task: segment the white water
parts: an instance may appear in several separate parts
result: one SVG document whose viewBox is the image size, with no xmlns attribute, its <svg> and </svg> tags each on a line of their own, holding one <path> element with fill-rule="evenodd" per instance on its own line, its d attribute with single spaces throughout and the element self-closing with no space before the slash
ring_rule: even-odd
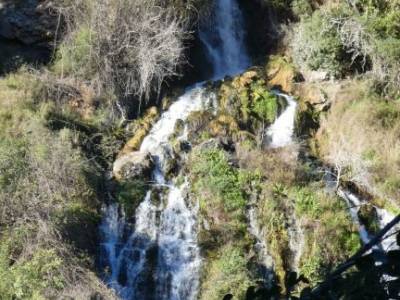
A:
<svg viewBox="0 0 400 300">
<path fill-rule="evenodd" d="M 400 224 L 397 224 L 385 235 L 383 240 L 381 244 L 384 251 L 396 250 L 400 248 L 397 244 L 396 238 L 396 234 L 394 234 L 400 230 Z M 376 208 L 377 213 L 378 217 L 378 221 L 380 229 L 382 229 L 395 218 L 395 217 L 396 216 L 389 212 L 384 209 L 378 208 Z"/>
<path fill-rule="evenodd" d="M 339 197 L 341 197 L 346 203 L 349 209 L 350 215 L 353 221 L 357 226 L 358 227 L 359 233 L 361 240 L 364 244 L 368 243 L 371 239 L 371 237 L 366 228 L 360 221 L 358 216 L 358 212 L 360 208 L 360 206 L 364 204 L 357 196 L 350 192 L 340 189 L 338 189 L 337 193 Z"/>
<path fill-rule="evenodd" d="M 297 104 L 291 96 L 281 93 L 274 92 L 277 96 L 284 97 L 288 103 L 288 106 L 285 110 L 267 130 L 267 138 L 269 141 L 269 146 L 274 148 L 288 146 L 293 142 L 294 128 L 294 121 Z M 261 263 L 263 268 L 262 272 L 264 283 L 268 286 L 273 278 L 274 275 L 272 270 L 274 266 L 273 258 L 269 255 L 263 231 L 258 222 L 258 216 L 256 207 L 256 203 L 250 203 L 247 216 L 249 220 L 249 231 L 256 239 L 255 250 Z M 301 231 L 299 228 L 298 224 L 295 224 L 296 229 L 291 231 L 291 248 L 295 254 L 294 263 L 296 266 L 300 258 L 301 252 L 304 242 Z"/>
<path fill-rule="evenodd" d="M 235 75 L 241 72 L 250 66 L 251 62 L 246 50 L 245 41 L 245 34 L 243 22 L 243 17 L 236 0 L 216 0 L 214 11 L 215 16 L 211 24 L 206 24 L 208 27 L 200 31 L 200 37 L 207 50 L 213 66 L 213 73 L 212 80 L 217 80 L 222 78 L 227 75 Z"/>
<path fill-rule="evenodd" d="M 150 299 L 187 300 L 196 299 L 199 285 L 199 274 L 201 262 L 200 252 L 197 243 L 197 225 L 196 220 L 197 208 L 190 206 L 186 198 L 187 183 L 179 187 L 166 180 L 161 167 L 169 158 L 166 154 L 172 150 L 168 140 L 173 133 L 178 120 L 185 120 L 191 112 L 201 110 L 215 101 L 215 96 L 207 92 L 201 83 L 189 89 L 163 114 L 142 143 L 140 152 L 151 154 L 156 165 L 153 172 L 154 185 L 168 190 L 166 195 L 154 189 L 148 191 L 146 197 L 136 210 L 134 228 L 130 226 L 115 204 L 108 205 L 101 227 L 104 242 L 102 246 L 103 253 L 102 257 L 109 269 L 106 279 L 109 285 L 114 288 L 122 299 Z M 235 0 L 216 0 L 214 23 L 215 31 L 208 30 L 200 33 L 201 40 L 208 50 L 214 71 L 211 79 L 219 79 L 226 75 L 233 75 L 242 71 L 248 67 L 250 61 L 245 50 L 244 41 L 244 33 L 241 13 Z M 151 198 L 156 192 L 161 200 L 159 204 L 154 204 Z M 180 138 L 185 139 L 184 133 Z"/>
<path fill-rule="evenodd" d="M 293 141 L 293 135 L 295 123 L 295 116 L 297 104 L 295 100 L 291 96 L 284 94 L 280 93 L 276 93 L 277 96 L 284 97 L 286 100 L 288 105 L 284 111 L 267 130 L 266 134 L 266 138 L 268 146 L 272 148 L 277 148 L 286 146 L 290 145 Z"/>
</svg>

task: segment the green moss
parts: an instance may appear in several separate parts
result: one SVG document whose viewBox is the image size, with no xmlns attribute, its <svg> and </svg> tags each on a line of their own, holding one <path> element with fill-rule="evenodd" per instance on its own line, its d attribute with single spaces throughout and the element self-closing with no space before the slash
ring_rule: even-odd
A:
<svg viewBox="0 0 400 300">
<path fill-rule="evenodd" d="M 227 81 L 223 83 L 219 90 L 220 112 L 222 114 L 231 116 L 237 123 L 242 130 L 246 130 L 254 134 L 258 132 L 270 124 L 276 119 L 279 112 L 283 109 L 286 104 L 282 104 L 277 97 L 270 92 L 264 79 L 261 79 L 257 71 L 249 71 L 236 77 L 231 81 Z"/>
<path fill-rule="evenodd" d="M 278 104 L 277 97 L 264 88 L 266 87 L 261 85 L 257 82 L 251 86 L 251 94 L 253 99 L 252 102 L 252 111 L 255 116 L 263 122 L 267 122 L 269 124 L 273 123 L 276 118 L 278 114 Z"/>
<path fill-rule="evenodd" d="M 146 194 L 147 186 L 145 182 L 141 180 L 128 180 L 130 181 L 119 182 L 118 185 L 116 194 L 117 200 L 122 206 L 127 217 L 131 217 L 134 216 L 135 211 L 137 207 L 143 200 Z"/>
</svg>

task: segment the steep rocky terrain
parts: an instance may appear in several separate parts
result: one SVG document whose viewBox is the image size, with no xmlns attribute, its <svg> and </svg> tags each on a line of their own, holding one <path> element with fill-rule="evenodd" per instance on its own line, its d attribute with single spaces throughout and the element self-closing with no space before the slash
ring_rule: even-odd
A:
<svg viewBox="0 0 400 300">
<path fill-rule="evenodd" d="M 400 123 L 398 59 L 400 55 L 399 1 L 358 1 L 259 0 L 255 1 L 209 0 L 173 1 L 150 0 L 0 1 L 0 35 L 7 43 L 1 43 L 0 82 L 0 278 L 0 299 L 283 299 L 383 299 L 399 297 L 398 224 L 390 224 L 399 212 L 399 135 Z"/>
</svg>

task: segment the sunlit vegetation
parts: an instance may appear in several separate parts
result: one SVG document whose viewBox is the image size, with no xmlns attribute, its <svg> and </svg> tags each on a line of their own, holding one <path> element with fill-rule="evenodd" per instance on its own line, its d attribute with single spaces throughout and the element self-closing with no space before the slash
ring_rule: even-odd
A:
<svg viewBox="0 0 400 300">
<path fill-rule="evenodd" d="M 399 180 L 398 167 L 400 159 L 398 150 L 400 146 L 398 138 L 400 109 L 397 102 L 387 101 L 378 96 L 361 94 L 354 96 L 353 100 L 339 102 L 334 105 L 328 115 L 322 120 L 319 138 L 320 153 L 326 160 L 336 166 L 338 171 L 343 170 L 343 180 L 350 180 L 356 182 L 372 193 L 383 199 L 391 199 L 396 201 L 399 197 Z"/>
<path fill-rule="evenodd" d="M 35 74 L 23 69 L 19 72 L 0 80 L 2 94 L 0 112 L 1 126 L 0 163 L 0 272 L 2 279 L 0 286 L 0 295 L 6 299 L 40 299 L 65 296 L 78 297 L 88 297 L 97 292 L 113 297 L 107 289 L 94 275 L 94 265 L 93 254 L 97 245 L 97 227 L 100 220 L 99 207 L 100 203 L 96 193 L 100 190 L 100 177 L 97 168 L 90 164 L 87 157 L 81 149 L 77 132 L 67 127 L 54 132 L 49 126 L 55 107 L 52 103 L 45 101 L 38 102 L 41 85 Z"/>
<path fill-rule="evenodd" d="M 194 151 L 189 163 L 191 179 L 193 183 L 193 193 L 200 203 L 200 213 L 204 228 L 200 232 L 200 243 L 207 259 L 203 272 L 201 299 L 219 299 L 229 292 L 234 294 L 236 299 L 243 299 L 247 289 L 254 281 L 248 268 L 249 252 L 251 248 L 251 239 L 248 235 L 247 230 L 246 205 L 252 185 L 259 183 L 259 175 L 241 171 L 231 165 L 229 161 L 229 155 L 222 150 L 216 149 L 199 149 Z"/>
</svg>

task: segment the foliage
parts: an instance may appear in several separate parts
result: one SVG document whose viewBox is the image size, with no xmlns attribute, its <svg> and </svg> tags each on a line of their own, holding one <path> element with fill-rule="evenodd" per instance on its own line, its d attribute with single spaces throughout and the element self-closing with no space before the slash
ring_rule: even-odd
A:
<svg viewBox="0 0 400 300">
<path fill-rule="evenodd" d="M 301 18 L 302 17 L 306 17 L 311 15 L 313 11 L 313 8 L 309 0 L 295 0 L 291 3 L 291 7 L 294 14 L 295 15 Z"/>
<path fill-rule="evenodd" d="M 244 299 L 248 287 L 254 284 L 251 278 L 247 265 L 247 259 L 241 244 L 235 245 L 229 244 L 221 248 L 216 258 L 213 259 L 207 268 L 207 280 L 203 285 L 202 292 L 200 296 L 200 299 L 218 300 L 223 299 L 224 295 L 228 293 L 232 294 L 236 300 Z"/>
<path fill-rule="evenodd" d="M 387 101 L 376 95 L 363 93 L 355 94 L 347 101 L 339 101 L 333 105 L 329 114 L 322 119 L 320 133 L 318 141 L 320 155 L 329 163 L 335 166 L 343 180 L 352 180 L 380 198 L 398 199 L 399 196 L 397 186 L 399 179 L 397 168 L 400 158 L 396 149 L 399 149 L 398 134 L 400 109 L 397 102 Z"/>
<path fill-rule="evenodd" d="M 293 57 L 296 63 L 303 69 L 320 70 L 328 72 L 329 75 L 333 77 L 339 77 L 343 75 L 348 67 L 349 63 L 346 59 L 346 53 L 342 46 L 339 36 L 335 30 L 334 27 L 324 13 L 318 10 L 313 13 L 311 17 L 302 19 L 295 29 L 293 35 L 292 45 L 293 51 Z"/>
<path fill-rule="evenodd" d="M 207 228 L 202 228 L 199 234 L 199 242 L 205 252 L 207 259 L 205 264 L 200 299 L 220 299 L 228 292 L 234 293 L 236 299 L 243 299 L 246 290 L 250 285 L 252 281 L 248 267 L 248 256 L 246 250 L 251 246 L 247 231 L 246 205 L 250 195 L 259 189 L 261 177 L 258 172 L 241 171 L 233 167 L 226 152 L 217 148 L 194 148 L 189 163 L 190 177 L 193 184 L 192 188 L 195 196 L 200 202 L 200 215 L 203 222 L 209 224 Z"/>
<path fill-rule="evenodd" d="M 343 2 L 337 5 L 330 5 L 329 2 L 310 16 L 304 15 L 294 31 L 292 44 L 294 60 L 303 69 L 327 71 L 331 76 L 340 77 L 348 73 L 372 71 L 372 75 L 384 93 L 398 95 L 398 88 L 400 81 L 399 69 L 400 45 L 400 30 L 399 26 L 400 14 L 398 8 L 398 3 L 390 1 L 353 1 L 349 2 Z"/>
<path fill-rule="evenodd" d="M 195 189 L 200 190 L 207 189 L 216 196 L 214 201 L 218 201 L 222 208 L 227 212 L 243 210 L 246 204 L 245 195 L 241 187 L 239 172 L 230 165 L 226 155 L 223 151 L 215 149 L 210 149 L 197 153 L 191 172 L 199 179 L 195 184 Z M 209 205 L 204 198 L 200 205 L 203 207 Z"/>
<path fill-rule="evenodd" d="M 269 124 L 273 123 L 273 122 L 278 114 L 278 104 L 277 97 L 268 91 L 263 87 L 256 83 L 252 85 L 251 90 L 252 90 L 251 95 L 253 99 L 252 102 L 252 106 L 251 110 L 255 115 L 257 117 L 263 121 Z"/>
<path fill-rule="evenodd" d="M 358 249 L 360 243 L 357 232 L 353 227 L 351 219 L 347 212 L 345 203 L 337 197 L 329 195 L 319 191 L 319 186 L 297 187 L 292 190 L 295 201 L 295 212 L 301 223 L 306 224 L 309 228 L 304 228 L 305 242 L 305 251 L 300 259 L 300 273 L 313 284 L 321 280 L 331 266 L 348 257 Z M 321 225 L 317 224 L 321 221 Z"/>
<path fill-rule="evenodd" d="M 136 180 L 131 180 L 118 183 L 117 192 L 117 202 L 121 204 L 127 217 L 133 216 L 137 207 L 144 198 L 147 190 L 147 186 L 146 183 L 138 179 L 134 179 Z"/>
<path fill-rule="evenodd" d="M 112 298 L 112 294 L 92 275 L 93 262 L 83 257 L 85 252 L 93 252 L 92 242 L 96 242 L 97 230 L 99 219 L 99 202 L 96 194 L 100 189 L 97 168 L 87 160 L 78 144 L 76 131 L 63 127 L 53 131 L 48 126 L 49 111 L 55 108 L 50 102 L 42 101 L 38 103 L 33 95 L 42 89 L 33 72 L 22 70 L 17 73 L 0 80 L 2 95 L 0 106 L 1 131 L 0 129 L 0 270 L 2 280 L 0 287 L 0 295 L 6 299 L 41 299 L 56 298 L 70 295 L 72 286 L 80 286 L 74 294 L 78 297 L 89 296 L 97 291 Z"/>
<path fill-rule="evenodd" d="M 135 0 L 102 1 L 80 0 L 67 3 L 58 8 L 66 23 L 66 37 L 59 48 L 54 69 L 62 79 L 67 76 L 89 81 L 101 95 L 108 93 L 116 95 L 119 100 L 137 100 L 136 107 L 140 108 L 141 100 L 148 100 L 151 95 L 158 95 L 164 80 L 178 74 L 177 67 L 183 64 L 184 42 L 188 36 L 187 31 L 186 9 L 176 10 L 174 6 L 178 1 L 168 4 L 158 0 L 141 1 Z M 117 106 L 124 119 L 129 111 L 123 101 L 119 101 Z"/>
<path fill-rule="evenodd" d="M 258 135 L 261 140 L 265 128 L 272 123 L 277 118 L 278 114 L 286 104 L 283 104 L 274 94 L 269 91 L 266 83 L 257 71 L 248 71 L 230 81 L 226 81 L 219 89 L 218 95 L 220 103 L 219 109 L 221 114 L 230 116 L 238 125 L 240 129 Z"/>
</svg>

